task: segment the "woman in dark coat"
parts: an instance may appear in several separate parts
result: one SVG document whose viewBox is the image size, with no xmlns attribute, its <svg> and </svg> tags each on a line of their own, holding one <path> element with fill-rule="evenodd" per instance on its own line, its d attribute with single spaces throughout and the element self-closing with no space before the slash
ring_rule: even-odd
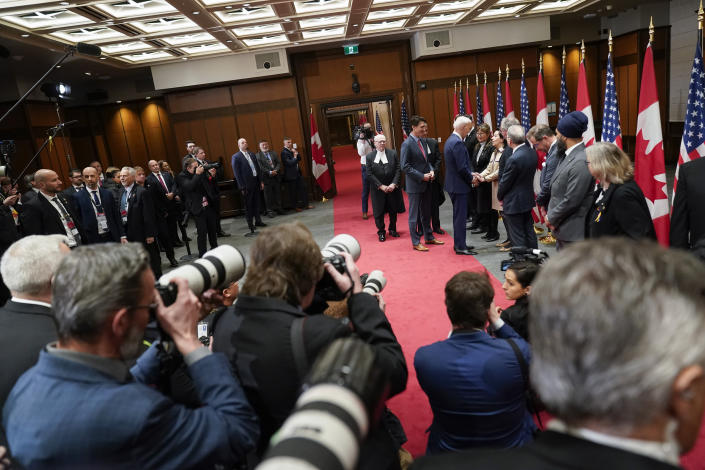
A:
<svg viewBox="0 0 705 470">
<path fill-rule="evenodd" d="M 607 142 L 599 142 L 586 149 L 588 168 L 593 177 L 599 182 L 593 198 L 593 204 L 586 220 L 586 238 L 596 238 L 606 236 L 623 236 L 634 239 L 647 238 L 657 240 L 650 212 L 643 193 L 633 178 L 633 167 L 627 155 L 614 144 Z"/>
<path fill-rule="evenodd" d="M 395 151 L 386 148 L 386 139 L 384 135 L 380 134 L 374 137 L 375 150 L 366 156 L 367 177 L 370 184 L 373 213 L 379 241 L 383 242 L 386 238 L 384 215 L 389 213 L 389 237 L 399 237 L 396 227 L 397 214 L 405 211 L 402 192 L 399 186 L 401 175 L 399 160 Z"/>
<path fill-rule="evenodd" d="M 500 318 L 514 329 L 524 339 L 529 342 L 528 324 L 529 310 L 529 296 L 531 289 L 531 285 L 539 270 L 539 265 L 536 261 L 526 260 L 514 263 L 509 267 L 505 273 L 505 281 L 502 286 L 507 299 L 515 301 L 514 305 L 502 311 Z"/>
</svg>

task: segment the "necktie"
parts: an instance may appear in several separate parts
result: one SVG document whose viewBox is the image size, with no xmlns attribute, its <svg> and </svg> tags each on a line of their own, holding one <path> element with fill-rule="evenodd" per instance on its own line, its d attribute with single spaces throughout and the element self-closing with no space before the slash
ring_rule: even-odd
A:
<svg viewBox="0 0 705 470">
<path fill-rule="evenodd" d="M 64 220 L 68 222 L 72 222 L 71 216 L 69 214 L 60 199 L 56 196 L 54 196 L 53 199 L 54 202 L 59 209 L 61 215 L 64 219 Z"/>
<path fill-rule="evenodd" d="M 245 151 L 244 154 L 248 162 L 253 174 L 253 176 L 256 176 L 256 171 L 253 163 L 248 152 Z"/>
<path fill-rule="evenodd" d="M 95 204 L 96 208 L 99 213 L 103 213 L 103 209 L 99 198 L 98 193 L 95 189 L 94 191 L 91 191 L 93 196 L 93 200 Z"/>
<path fill-rule="evenodd" d="M 157 177 L 164 189 L 167 193 L 169 192 L 161 173 L 157 173 Z"/>
<path fill-rule="evenodd" d="M 120 205 L 121 213 L 122 213 L 126 212 L 127 206 L 127 198 L 128 192 L 126 191 L 124 191 L 121 197 Z"/>
<path fill-rule="evenodd" d="M 266 155 L 270 164 L 270 167 L 273 168 L 273 162 L 270 155 L 270 152 L 266 152 Z"/>
<path fill-rule="evenodd" d="M 420 138 L 417 142 L 421 151 L 422 154 L 425 160 L 427 160 L 427 157 L 420 140 Z"/>
</svg>

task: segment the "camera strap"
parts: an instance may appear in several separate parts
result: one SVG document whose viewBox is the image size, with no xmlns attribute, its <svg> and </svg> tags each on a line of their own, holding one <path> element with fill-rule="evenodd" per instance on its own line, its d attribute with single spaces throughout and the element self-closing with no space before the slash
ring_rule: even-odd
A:
<svg viewBox="0 0 705 470">
<path fill-rule="evenodd" d="M 530 411 L 536 418 L 541 429 L 543 429 L 543 424 L 539 413 L 535 405 L 531 391 L 529 375 L 529 370 L 527 362 L 517 344 L 510 338 L 503 338 L 512 348 L 519 363 L 522 377 L 525 383 L 525 387 L 527 402 Z"/>
<path fill-rule="evenodd" d="M 308 369 L 308 363 L 306 355 L 303 332 L 303 328 L 306 316 L 296 318 L 292 323 L 290 330 L 290 336 L 293 355 L 298 377 L 302 381 Z"/>
</svg>

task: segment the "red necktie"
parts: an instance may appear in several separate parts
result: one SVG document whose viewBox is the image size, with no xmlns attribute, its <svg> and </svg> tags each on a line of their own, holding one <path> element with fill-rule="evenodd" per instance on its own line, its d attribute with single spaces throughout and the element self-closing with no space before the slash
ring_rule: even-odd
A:
<svg viewBox="0 0 705 470">
<path fill-rule="evenodd" d="M 169 192 L 167 187 L 163 179 L 161 174 L 159 172 L 157 175 L 159 181 L 163 187 L 164 189 L 167 193 Z"/>
<path fill-rule="evenodd" d="M 421 151 L 422 154 L 425 160 L 427 160 L 427 157 L 424 151 L 423 146 L 420 140 L 420 138 L 417 142 Z"/>
</svg>

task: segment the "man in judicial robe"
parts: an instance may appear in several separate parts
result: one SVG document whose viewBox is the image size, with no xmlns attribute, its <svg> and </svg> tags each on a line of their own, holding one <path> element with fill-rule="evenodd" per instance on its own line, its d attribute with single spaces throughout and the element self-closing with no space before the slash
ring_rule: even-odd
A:
<svg viewBox="0 0 705 470">
<path fill-rule="evenodd" d="M 389 214 L 389 236 L 394 237 L 400 236 L 396 229 L 397 214 L 405 211 L 403 196 L 399 187 L 401 176 L 400 163 L 395 150 L 386 149 L 386 139 L 383 134 L 379 134 L 374 137 L 375 150 L 366 155 L 367 178 L 371 189 L 371 198 L 374 218 L 380 243 L 386 240 L 386 235 L 384 217 L 385 213 Z"/>
</svg>

